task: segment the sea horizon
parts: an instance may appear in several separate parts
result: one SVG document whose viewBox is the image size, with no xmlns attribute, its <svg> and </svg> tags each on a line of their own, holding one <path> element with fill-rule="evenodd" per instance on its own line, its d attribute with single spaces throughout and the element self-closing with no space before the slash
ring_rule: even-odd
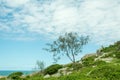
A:
<svg viewBox="0 0 120 80">
<path fill-rule="evenodd" d="M 22 72 L 24 76 L 25 75 L 28 75 L 34 72 L 33 70 L 0 70 L 0 76 L 7 76 L 14 72 Z"/>
</svg>

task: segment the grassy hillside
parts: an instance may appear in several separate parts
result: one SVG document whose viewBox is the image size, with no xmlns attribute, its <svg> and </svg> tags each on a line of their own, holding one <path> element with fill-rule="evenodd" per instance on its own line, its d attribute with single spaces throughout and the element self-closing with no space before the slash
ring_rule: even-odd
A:
<svg viewBox="0 0 120 80">
<path fill-rule="evenodd" d="M 81 60 L 76 63 L 76 70 L 72 70 L 71 70 L 71 74 L 67 75 L 66 73 L 66 75 L 62 75 L 58 77 L 54 77 L 52 76 L 53 74 L 49 75 L 51 76 L 47 78 L 44 78 L 45 75 L 40 73 L 35 74 L 31 76 L 27 76 L 23 78 L 15 79 L 18 80 L 120 80 L 120 41 L 119 41 L 115 43 L 114 44 L 107 47 L 103 47 L 94 54 L 88 55 L 87 57 L 83 57 Z M 57 71 L 54 71 L 56 75 L 56 73 L 58 73 L 60 68 L 63 69 L 63 68 L 67 68 L 67 70 L 68 72 L 71 68 L 72 69 L 72 63 L 64 65 L 63 65 L 59 67 L 59 65 L 57 65 L 57 66 L 56 68 L 54 64 L 54 67 L 48 67 L 48 73 L 49 71 L 49 70 L 51 71 L 55 70 Z M 58 71 L 57 68 L 57 67 L 59 68 Z M 5 80 L 4 78 L 3 80 Z M 13 80 L 15 80 L 14 78 Z"/>
</svg>

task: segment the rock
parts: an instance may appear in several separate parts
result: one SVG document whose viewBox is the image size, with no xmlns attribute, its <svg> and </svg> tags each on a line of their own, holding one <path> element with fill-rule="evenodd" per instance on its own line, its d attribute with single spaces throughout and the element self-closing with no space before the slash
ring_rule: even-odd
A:
<svg viewBox="0 0 120 80">
<path fill-rule="evenodd" d="M 72 73 L 73 72 L 67 72 L 66 75 L 68 75 Z"/>
<path fill-rule="evenodd" d="M 62 75 L 68 75 L 72 73 L 73 69 L 74 68 L 70 68 L 67 67 L 60 69 L 59 68 L 58 73 L 60 73 Z"/>
<path fill-rule="evenodd" d="M 68 67 L 64 67 L 66 68 L 59 69 L 58 72 L 59 73 L 62 75 L 66 75 Z"/>
<path fill-rule="evenodd" d="M 65 71 L 69 68 L 68 67 L 64 67 L 66 68 L 59 69 L 58 72 Z"/>
<path fill-rule="evenodd" d="M 48 74 L 43 77 L 45 78 L 49 78 L 51 76 Z"/>
<path fill-rule="evenodd" d="M 73 68 L 70 68 L 69 71 L 73 71 Z"/>
<path fill-rule="evenodd" d="M 53 74 L 52 77 L 60 77 L 61 75 L 61 73 L 55 73 L 57 74 Z"/>
<path fill-rule="evenodd" d="M 100 59 L 108 63 L 109 63 L 114 59 L 112 58 L 102 58 L 104 59 Z"/>
</svg>

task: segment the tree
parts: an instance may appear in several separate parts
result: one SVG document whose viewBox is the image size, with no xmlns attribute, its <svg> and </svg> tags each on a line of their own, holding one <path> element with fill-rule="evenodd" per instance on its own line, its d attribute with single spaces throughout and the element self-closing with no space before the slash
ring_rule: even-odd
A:
<svg viewBox="0 0 120 80">
<path fill-rule="evenodd" d="M 43 74 L 45 67 L 45 63 L 42 61 L 37 61 L 36 63 L 37 67 L 36 65 L 36 70 L 40 70 Z"/>
<path fill-rule="evenodd" d="M 76 33 L 71 32 L 69 33 L 65 33 L 65 35 L 59 36 L 59 37 L 55 42 L 54 40 L 52 44 L 48 43 L 47 45 L 50 47 L 44 50 L 46 50 L 53 53 L 54 60 L 56 61 L 61 58 L 61 56 L 65 55 L 73 62 L 71 63 L 75 63 L 76 62 L 76 58 L 75 58 L 81 51 L 82 53 L 82 47 L 88 43 L 89 37 L 87 36 L 80 36 Z"/>
</svg>

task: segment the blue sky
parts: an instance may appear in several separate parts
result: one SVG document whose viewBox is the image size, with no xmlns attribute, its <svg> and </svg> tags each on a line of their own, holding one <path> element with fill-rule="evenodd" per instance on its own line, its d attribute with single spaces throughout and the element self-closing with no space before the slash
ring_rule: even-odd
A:
<svg viewBox="0 0 120 80">
<path fill-rule="evenodd" d="M 80 34 L 81 35 L 89 35 L 91 39 L 88 45 L 84 47 L 83 52 L 81 55 L 77 56 L 77 60 L 78 59 L 82 56 L 87 53 L 92 53 L 96 51 L 101 45 L 105 46 L 113 43 L 116 41 L 120 40 L 120 35 L 119 37 L 120 31 L 120 1 L 118 0 L 11 0 L 0 0 L 0 70 L 16 70 L 14 69 L 21 70 L 29 70 L 35 67 L 36 60 L 40 60 L 45 62 L 47 67 L 49 65 L 53 62 L 52 56 L 51 54 L 47 52 L 42 50 L 42 48 L 46 47 L 45 44 L 54 40 L 60 35 L 64 34 L 66 32 L 76 32 Z M 62 63 L 62 64 L 70 62 L 66 57 L 64 57 L 57 63 Z"/>
</svg>

